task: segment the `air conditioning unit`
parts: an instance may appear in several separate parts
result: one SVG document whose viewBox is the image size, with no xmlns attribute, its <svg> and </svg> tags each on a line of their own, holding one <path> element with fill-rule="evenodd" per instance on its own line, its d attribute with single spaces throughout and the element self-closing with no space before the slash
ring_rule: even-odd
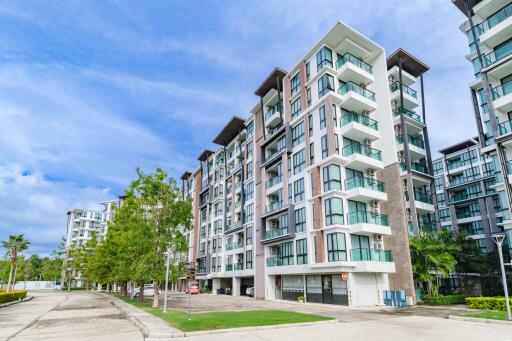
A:
<svg viewBox="0 0 512 341">
<path fill-rule="evenodd" d="M 271 246 L 270 249 L 270 253 L 273 255 L 277 254 L 278 252 L 279 247 L 277 246 Z"/>
<path fill-rule="evenodd" d="M 370 168 L 366 170 L 366 175 L 369 177 L 374 177 L 375 175 L 376 174 L 374 169 Z"/>
<path fill-rule="evenodd" d="M 371 146 L 372 142 L 372 140 L 367 138 L 367 139 L 364 140 L 364 145 L 369 146 Z"/>
<path fill-rule="evenodd" d="M 362 116 L 365 117 L 369 117 L 369 112 L 367 111 L 362 111 Z"/>
<path fill-rule="evenodd" d="M 370 207 L 373 208 L 378 208 L 378 201 L 376 200 L 371 200 L 370 203 Z"/>
<path fill-rule="evenodd" d="M 400 156 L 399 159 L 399 163 L 405 163 L 406 161 L 406 159 L 404 157 Z"/>
<path fill-rule="evenodd" d="M 278 200 L 277 196 L 270 196 L 269 198 L 269 202 L 272 203 L 276 203 Z"/>
<path fill-rule="evenodd" d="M 279 227 L 279 224 L 277 220 L 272 220 L 271 223 L 271 228 L 274 229 Z"/>
</svg>

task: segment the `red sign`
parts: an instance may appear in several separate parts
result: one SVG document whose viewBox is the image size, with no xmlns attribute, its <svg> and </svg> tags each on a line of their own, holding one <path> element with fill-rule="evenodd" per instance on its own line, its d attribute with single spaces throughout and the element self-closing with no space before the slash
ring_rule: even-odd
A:
<svg viewBox="0 0 512 341">
<path fill-rule="evenodd" d="M 341 278 L 343 281 L 347 281 L 348 279 L 348 275 L 347 273 L 343 273 L 341 274 Z"/>
</svg>

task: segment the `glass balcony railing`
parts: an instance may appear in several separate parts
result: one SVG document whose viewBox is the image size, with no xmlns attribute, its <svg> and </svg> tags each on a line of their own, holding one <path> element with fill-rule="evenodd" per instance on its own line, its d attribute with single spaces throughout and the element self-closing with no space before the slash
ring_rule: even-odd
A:
<svg viewBox="0 0 512 341">
<path fill-rule="evenodd" d="M 357 66 L 363 70 L 371 74 L 373 74 L 372 66 L 364 62 L 364 61 L 357 57 L 347 52 L 338 59 L 336 63 L 336 67 L 338 70 L 342 66 L 347 62 Z"/>
<path fill-rule="evenodd" d="M 234 271 L 235 270 L 243 270 L 244 268 L 243 263 L 237 263 L 233 264 Z"/>
<path fill-rule="evenodd" d="M 451 197 L 451 202 L 455 202 L 467 200 L 477 198 L 481 196 L 482 194 L 481 192 L 469 193 L 463 192 L 465 193 L 458 193 L 452 196 Z"/>
<path fill-rule="evenodd" d="M 492 89 L 492 94 L 493 100 L 495 100 L 503 96 L 507 95 L 512 92 L 512 81 L 510 81 L 508 82 L 503 84 L 496 87 Z"/>
<path fill-rule="evenodd" d="M 510 161 L 506 161 L 507 165 L 507 170 L 508 174 L 512 174 L 512 160 L 508 160 Z"/>
<path fill-rule="evenodd" d="M 512 4 L 509 4 L 497 12 L 492 15 L 483 22 L 478 25 L 477 26 L 480 33 L 482 33 L 489 30 L 497 25 L 512 15 Z"/>
<path fill-rule="evenodd" d="M 348 82 L 338 88 L 338 94 L 343 95 L 351 91 L 352 91 L 364 97 L 373 101 L 375 101 L 375 93 L 356 84 L 352 82 Z"/>
<path fill-rule="evenodd" d="M 266 263 L 267 267 L 284 266 L 290 265 L 294 265 L 294 261 L 293 257 L 279 258 L 281 257 L 270 257 L 266 259 Z"/>
<path fill-rule="evenodd" d="M 381 192 L 385 192 L 385 186 L 383 182 L 372 178 L 361 176 L 356 176 L 345 180 L 345 186 L 346 190 L 349 190 L 355 188 L 366 188 Z"/>
<path fill-rule="evenodd" d="M 269 213 L 277 210 L 281 208 L 282 208 L 283 203 L 282 201 L 278 201 L 270 204 L 266 206 L 266 212 Z"/>
<path fill-rule="evenodd" d="M 495 50 L 489 53 L 482 56 L 484 67 L 490 66 L 491 65 L 498 61 L 503 59 L 511 54 L 512 54 L 512 44 L 507 44 L 507 45 L 500 49 L 499 50 Z"/>
<path fill-rule="evenodd" d="M 270 188 L 282 182 L 282 175 L 278 175 L 266 181 L 265 185 L 266 189 Z"/>
<path fill-rule="evenodd" d="M 270 239 L 286 235 L 288 234 L 288 227 L 284 227 L 282 228 L 278 228 L 269 230 L 265 232 L 265 239 Z"/>
<path fill-rule="evenodd" d="M 226 264 L 225 267 L 225 271 L 233 271 L 233 264 Z"/>
<path fill-rule="evenodd" d="M 404 84 L 402 84 L 402 91 L 415 98 L 417 98 L 417 93 L 415 90 Z M 396 81 L 390 85 L 390 89 L 392 93 L 393 92 L 399 90 L 400 86 L 400 82 L 398 81 Z"/>
<path fill-rule="evenodd" d="M 347 214 L 348 220 L 349 225 L 362 223 L 379 225 L 384 226 L 389 226 L 388 217 L 387 215 L 380 214 L 372 212 L 364 211 L 358 211 L 352 212 Z"/>
<path fill-rule="evenodd" d="M 352 261 L 375 261 L 388 262 L 392 262 L 393 260 L 392 254 L 390 250 L 380 250 L 369 248 L 357 248 L 351 250 L 351 255 Z"/>
<path fill-rule="evenodd" d="M 273 114 L 277 113 L 282 112 L 282 105 L 275 105 L 269 109 L 265 114 L 265 121 L 267 121 Z"/>
<path fill-rule="evenodd" d="M 354 122 L 359 123 L 375 130 L 378 130 L 378 122 L 372 119 L 367 116 L 364 116 L 358 113 L 352 112 L 346 112 L 341 118 L 341 125 L 343 126 L 350 123 L 350 122 Z"/>
<path fill-rule="evenodd" d="M 352 142 L 352 143 L 346 146 L 342 149 L 342 152 L 343 156 L 349 156 L 355 154 L 359 154 L 364 155 L 377 160 L 382 160 L 382 152 L 369 146 L 364 145 L 358 142 Z"/>
<path fill-rule="evenodd" d="M 498 124 L 499 135 L 505 135 L 512 132 L 512 120 L 508 120 L 510 121 L 503 122 Z"/>
<path fill-rule="evenodd" d="M 417 201 L 425 203 L 431 204 L 433 203 L 431 194 L 420 191 L 414 191 L 414 199 Z M 407 201 L 409 200 L 409 196 L 407 191 L 405 191 L 404 194 Z"/>
<path fill-rule="evenodd" d="M 448 185 L 449 187 L 464 184 L 468 182 L 479 180 L 481 178 L 480 174 L 477 174 L 473 176 L 468 176 L 455 178 L 449 179 Z"/>
<path fill-rule="evenodd" d="M 411 165 L 413 170 L 426 174 L 428 174 L 428 168 L 424 165 L 420 163 L 414 162 Z"/>
<path fill-rule="evenodd" d="M 396 107 L 393 111 L 393 115 L 396 116 L 398 116 L 403 113 L 406 116 L 420 123 L 423 123 L 421 118 L 420 115 L 419 115 L 412 111 L 402 107 Z"/>
<path fill-rule="evenodd" d="M 409 144 L 413 145 L 422 149 L 425 149 L 425 144 L 423 139 L 418 137 L 414 137 L 414 136 L 408 134 L 408 140 Z M 396 141 L 400 144 L 404 143 L 403 142 L 403 137 L 402 135 L 398 135 L 397 137 L 396 135 Z"/>
</svg>

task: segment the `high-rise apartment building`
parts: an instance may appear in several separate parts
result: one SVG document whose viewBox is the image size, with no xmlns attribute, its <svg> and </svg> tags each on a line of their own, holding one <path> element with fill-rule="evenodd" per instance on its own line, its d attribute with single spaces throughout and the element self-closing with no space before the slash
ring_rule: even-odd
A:
<svg viewBox="0 0 512 341">
<path fill-rule="evenodd" d="M 465 58 L 473 64 L 475 80 L 470 84 L 471 94 L 478 134 L 477 140 L 481 148 L 479 157 L 484 164 L 492 163 L 496 173 L 495 184 L 491 187 L 497 194 L 493 197 L 501 201 L 494 205 L 507 213 L 499 219 L 489 219 L 489 232 L 493 233 L 505 229 L 509 235 L 508 239 L 512 238 L 512 220 L 510 219 L 511 193 L 510 183 L 512 179 L 511 171 L 512 167 L 512 31 L 512 2 L 499 0 L 453 0 L 454 4 L 467 18 L 460 27 L 461 31 L 467 35 L 469 48 Z M 476 186 L 463 194 L 475 198 L 469 191 L 478 190 Z M 456 198 L 463 197 L 458 193 L 453 193 Z M 454 201 L 450 197 L 447 201 Z M 487 244 L 492 246 L 488 239 Z"/>
<path fill-rule="evenodd" d="M 385 290 L 403 290 L 414 301 L 414 288 L 408 242 L 408 215 L 420 216 L 433 211 L 414 202 L 406 204 L 402 187 L 405 179 L 411 192 L 429 193 L 428 172 L 418 175 L 412 167 L 412 163 L 423 164 L 429 170 L 429 154 L 425 148 L 407 160 L 405 171 L 401 171 L 398 148 L 410 148 L 409 153 L 415 153 L 416 141 L 428 138 L 423 122 L 408 122 L 413 106 L 407 104 L 409 87 L 427 68 L 401 49 L 388 61 L 383 48 L 342 23 L 337 23 L 289 72 L 275 68 L 254 92 L 259 98 L 248 119 L 233 117 L 213 141 L 218 146 L 215 150 L 205 149 L 198 158 L 200 165 L 193 173 L 185 173 L 182 177 L 185 193 L 193 198 L 194 228 L 192 240 L 193 256 L 198 265 L 197 277 L 202 285 L 212 289 L 231 288 L 234 295 L 244 294 L 245 287 L 254 286 L 256 298 L 295 300 L 302 295 L 306 301 L 361 306 L 382 304 Z M 394 74 L 401 84 L 398 97 L 388 81 Z M 393 109 L 400 108 L 410 110 L 393 115 Z M 397 74 L 393 65 L 395 58 L 401 68 Z M 404 136 L 403 143 L 397 142 L 397 136 Z"/>
<path fill-rule="evenodd" d="M 408 222 L 409 234 L 418 235 L 421 230 L 433 230 L 437 228 L 435 216 L 435 201 L 432 195 L 434 191 L 433 182 L 432 161 L 426 121 L 423 74 L 430 69 L 422 62 L 403 49 L 399 49 L 387 58 L 388 74 L 395 135 L 400 166 L 403 192 L 404 192 Z"/>
</svg>

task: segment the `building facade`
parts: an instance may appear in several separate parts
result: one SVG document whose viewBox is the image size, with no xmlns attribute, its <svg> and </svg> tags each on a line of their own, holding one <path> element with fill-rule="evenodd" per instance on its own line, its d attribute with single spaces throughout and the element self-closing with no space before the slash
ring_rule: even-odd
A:
<svg viewBox="0 0 512 341">
<path fill-rule="evenodd" d="M 296 300 L 302 295 L 306 301 L 357 306 L 382 305 L 386 290 L 404 290 L 410 301 L 414 301 L 414 288 L 408 242 L 408 214 L 402 187 L 403 181 L 396 135 L 396 115 L 404 121 L 404 114 L 393 115 L 388 63 L 383 48 L 342 23 L 337 23 L 289 72 L 275 68 L 255 91 L 258 100 L 247 119 L 233 117 L 213 141 L 218 147 L 213 150 L 205 149 L 198 158 L 200 165 L 195 171 L 183 174 L 184 192 L 193 198 L 194 230 L 191 243 L 193 259 L 198 263 L 197 280 L 215 291 L 228 287 L 234 295 L 244 295 L 244 288 L 255 286 L 255 298 Z M 416 138 L 427 138 L 422 128 L 399 130 Z M 427 152 L 422 152 L 423 158 L 410 158 L 410 163 L 420 160 L 427 164 Z M 409 166 L 409 177 L 415 175 Z"/>
<path fill-rule="evenodd" d="M 508 235 L 508 239 L 512 238 L 512 220 L 510 220 L 511 195 L 512 145 L 512 13 L 512 2 L 499 0 L 453 0 L 454 5 L 468 18 L 460 25 L 461 31 L 467 36 L 469 48 L 465 58 L 473 64 L 475 80 L 470 84 L 471 94 L 478 134 L 477 140 L 480 145 L 480 152 L 478 156 L 485 164 L 494 163 L 496 175 L 493 190 L 497 193 L 500 203 L 495 204 L 505 212 L 501 217 L 489 219 L 489 233 L 505 230 Z"/>
</svg>

